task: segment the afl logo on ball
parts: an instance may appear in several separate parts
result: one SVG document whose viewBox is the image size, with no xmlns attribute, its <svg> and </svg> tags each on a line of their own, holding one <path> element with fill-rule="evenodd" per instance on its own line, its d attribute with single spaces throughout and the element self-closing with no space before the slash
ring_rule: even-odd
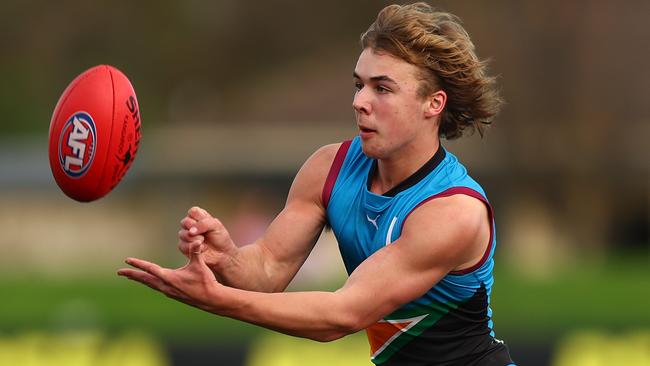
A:
<svg viewBox="0 0 650 366">
<path fill-rule="evenodd" d="M 67 175 L 72 178 L 78 178 L 84 175 L 92 163 L 95 151 L 96 143 L 96 131 L 95 124 L 92 118 L 88 113 L 80 111 L 73 114 L 64 125 L 60 135 L 58 150 L 59 154 L 59 160 L 62 168 Z"/>
</svg>

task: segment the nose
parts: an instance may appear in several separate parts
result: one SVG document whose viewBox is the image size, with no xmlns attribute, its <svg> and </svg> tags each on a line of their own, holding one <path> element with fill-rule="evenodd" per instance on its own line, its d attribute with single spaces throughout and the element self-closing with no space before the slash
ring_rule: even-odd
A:
<svg viewBox="0 0 650 366">
<path fill-rule="evenodd" d="M 368 97 L 366 92 L 367 88 L 362 88 L 357 90 L 354 96 L 352 105 L 357 113 L 369 114 L 371 111 L 371 105 Z"/>
</svg>

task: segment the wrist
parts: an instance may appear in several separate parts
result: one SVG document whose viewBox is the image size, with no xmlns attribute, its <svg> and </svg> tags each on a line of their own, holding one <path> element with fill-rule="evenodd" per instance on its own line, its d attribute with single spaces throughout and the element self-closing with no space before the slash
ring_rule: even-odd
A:
<svg viewBox="0 0 650 366">
<path fill-rule="evenodd" d="M 226 273 L 229 273 L 237 264 L 239 253 L 239 249 L 234 243 L 227 248 L 216 253 L 210 261 L 206 261 L 206 263 L 220 281 Z"/>
<path fill-rule="evenodd" d="M 220 316 L 233 317 L 236 312 L 235 310 L 238 306 L 235 302 L 236 298 L 234 294 L 235 289 L 224 285 L 215 281 L 214 286 L 211 286 L 208 291 L 208 299 L 207 306 L 204 310 Z"/>
</svg>

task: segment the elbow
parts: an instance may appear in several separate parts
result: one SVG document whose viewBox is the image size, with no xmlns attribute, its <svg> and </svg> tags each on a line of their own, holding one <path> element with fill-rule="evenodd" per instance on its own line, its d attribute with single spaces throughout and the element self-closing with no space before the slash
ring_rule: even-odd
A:
<svg viewBox="0 0 650 366">
<path fill-rule="evenodd" d="M 329 330 L 318 335 L 318 336 L 313 339 L 320 342 L 329 342 L 334 341 L 364 329 L 363 322 L 361 318 L 357 316 L 348 314 L 348 315 L 341 316 L 334 320 L 330 325 Z"/>
<path fill-rule="evenodd" d="M 311 338 L 314 340 L 322 343 L 326 343 L 334 341 L 339 339 L 342 338 L 348 334 L 340 333 L 329 332 L 329 333 L 317 336 L 318 337 Z"/>
</svg>

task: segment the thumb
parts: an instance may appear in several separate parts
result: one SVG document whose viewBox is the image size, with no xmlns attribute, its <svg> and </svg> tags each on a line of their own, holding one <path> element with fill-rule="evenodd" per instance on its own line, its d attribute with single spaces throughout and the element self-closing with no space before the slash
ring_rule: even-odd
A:
<svg viewBox="0 0 650 366">
<path fill-rule="evenodd" d="M 198 241 L 194 241 L 189 244 L 189 265 L 196 264 L 202 266 L 206 266 L 204 259 L 205 246 L 202 242 Z"/>
</svg>

